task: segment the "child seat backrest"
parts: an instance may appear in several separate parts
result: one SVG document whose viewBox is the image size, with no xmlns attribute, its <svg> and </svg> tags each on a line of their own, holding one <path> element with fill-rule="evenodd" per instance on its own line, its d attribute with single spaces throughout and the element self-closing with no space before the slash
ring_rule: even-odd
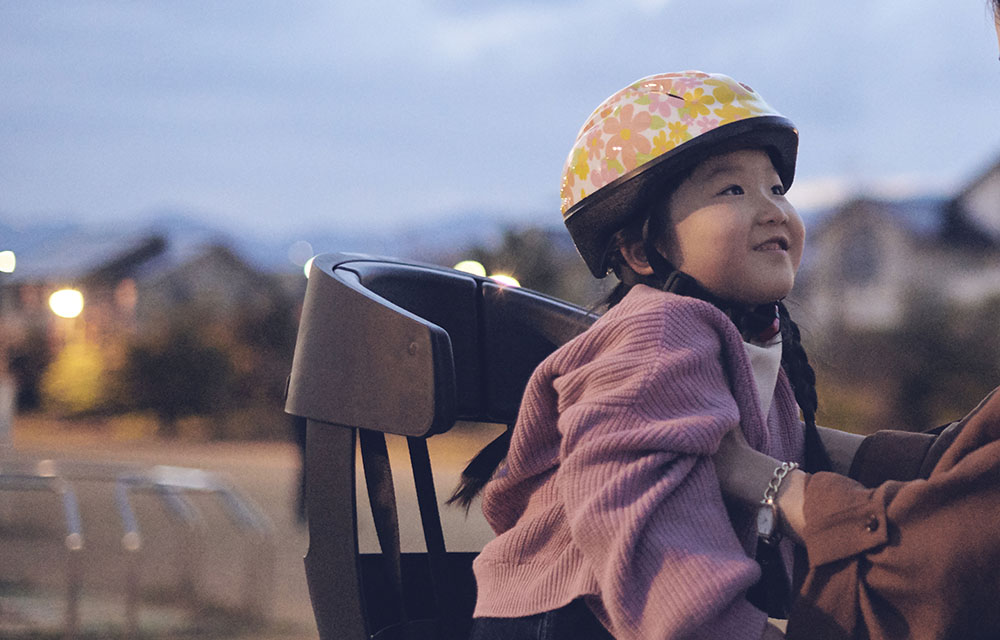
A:
<svg viewBox="0 0 1000 640">
<path fill-rule="evenodd" d="M 451 269 L 356 254 L 326 254 L 314 259 L 304 302 L 285 411 L 307 420 L 307 513 L 310 541 L 305 563 L 311 598 L 321 638 L 339 639 L 460 637 L 467 627 L 475 595 L 470 566 L 473 554 L 452 554 L 445 550 L 424 439 L 447 431 L 459 420 L 513 424 L 527 379 L 539 362 L 557 347 L 589 327 L 595 314 L 553 298 Z M 394 495 L 383 434 L 388 433 L 407 437 L 428 554 L 400 554 Z M 361 441 L 363 463 L 383 557 L 371 558 L 358 554 L 355 496 L 355 438 Z"/>
</svg>

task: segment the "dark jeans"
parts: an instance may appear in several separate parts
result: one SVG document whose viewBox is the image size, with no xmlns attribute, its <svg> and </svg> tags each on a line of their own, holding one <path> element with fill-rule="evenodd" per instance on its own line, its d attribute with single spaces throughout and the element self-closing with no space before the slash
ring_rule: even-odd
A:
<svg viewBox="0 0 1000 640">
<path fill-rule="evenodd" d="M 522 618 L 476 618 L 473 622 L 470 640 L 613 640 L 613 638 L 592 613 L 581 598 L 559 609 Z"/>
</svg>

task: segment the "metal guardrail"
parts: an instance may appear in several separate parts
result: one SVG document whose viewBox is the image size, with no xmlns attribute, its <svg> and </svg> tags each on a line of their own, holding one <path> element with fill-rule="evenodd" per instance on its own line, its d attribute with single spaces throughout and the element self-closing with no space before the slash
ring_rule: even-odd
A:
<svg viewBox="0 0 1000 640">
<path fill-rule="evenodd" d="M 62 543 L 66 551 L 65 561 L 66 575 L 66 604 L 64 617 L 65 634 L 67 638 L 75 638 L 79 625 L 79 605 L 82 581 L 81 554 L 84 547 L 84 541 L 80 515 L 75 493 L 71 485 L 61 478 L 52 476 L 19 472 L 9 473 L 0 471 L 0 491 L 26 491 L 51 493 L 60 498 L 66 533 Z"/>
<path fill-rule="evenodd" d="M 205 518 L 191 499 L 194 494 L 210 495 L 216 498 L 230 522 L 248 538 L 251 546 L 245 560 L 240 615 L 251 620 L 266 620 L 273 609 L 273 589 L 275 557 L 274 530 L 268 518 L 249 500 L 217 474 L 199 469 L 165 466 L 146 466 L 59 460 L 20 461 L 0 459 L 0 491 L 36 491 L 53 493 L 60 498 L 65 529 L 66 567 L 65 637 L 71 639 L 78 635 L 80 624 L 80 600 L 83 584 L 81 556 L 85 553 L 83 528 L 74 483 L 87 481 L 112 484 L 113 501 L 121 523 L 120 549 L 126 561 L 125 600 L 125 630 L 128 638 L 139 634 L 140 587 L 141 571 L 140 555 L 144 542 L 133 504 L 133 494 L 148 493 L 158 497 L 173 520 L 181 526 L 185 536 L 183 548 L 185 552 L 180 559 L 181 591 L 192 616 L 199 615 L 201 588 L 199 571 L 206 544 Z"/>
</svg>

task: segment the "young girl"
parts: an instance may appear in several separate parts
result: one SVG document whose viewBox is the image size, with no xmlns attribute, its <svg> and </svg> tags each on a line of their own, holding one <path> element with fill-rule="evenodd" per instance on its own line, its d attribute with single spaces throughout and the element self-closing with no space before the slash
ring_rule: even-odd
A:
<svg viewBox="0 0 1000 640">
<path fill-rule="evenodd" d="M 582 257 L 598 279 L 612 270 L 621 282 L 610 298 L 610 309 L 588 330 L 541 362 L 528 384 L 505 462 L 485 487 L 482 509 L 498 536 L 486 546 L 474 564 L 478 590 L 473 638 L 615 638 L 624 639 L 781 637 L 767 621 L 762 598 L 747 599 L 766 565 L 772 583 L 787 582 L 788 542 L 779 544 L 773 504 L 728 508 L 723 501 L 711 457 L 728 431 L 738 427 L 752 448 L 780 461 L 771 479 L 775 494 L 788 471 L 804 461 L 804 449 L 816 448 L 820 468 L 828 463 L 816 438 L 814 378 L 782 300 L 792 288 L 804 245 L 803 222 L 784 197 L 794 174 L 798 131 L 750 88 L 723 75 L 685 72 L 649 76 L 605 99 L 583 126 L 565 166 L 562 192 L 564 220 Z M 769 561 L 757 564 L 758 537 Z"/>
</svg>

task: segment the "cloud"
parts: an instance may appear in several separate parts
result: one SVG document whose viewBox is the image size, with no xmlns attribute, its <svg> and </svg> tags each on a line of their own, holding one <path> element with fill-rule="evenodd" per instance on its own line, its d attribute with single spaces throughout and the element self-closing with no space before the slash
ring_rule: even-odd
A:
<svg viewBox="0 0 1000 640">
<path fill-rule="evenodd" d="M 663 9 L 670 4 L 672 0 L 632 0 L 632 4 L 645 13 L 654 13 Z"/>
<path fill-rule="evenodd" d="M 531 5 L 513 5 L 499 6 L 486 11 L 463 15 L 445 14 L 435 16 L 429 22 L 429 44 L 440 54 L 450 60 L 468 64 L 474 63 L 483 53 L 491 51 L 502 51 L 506 54 L 515 53 L 524 43 L 537 43 L 538 39 L 552 33 L 566 20 L 567 11 L 543 4 Z"/>
<path fill-rule="evenodd" d="M 795 196 L 811 181 L 838 175 L 850 185 L 887 175 L 956 176 L 978 169 L 1000 146 L 995 114 L 1000 99 L 993 25 L 981 12 L 944 3 L 797 0 L 701 2 L 564 0 L 417 0 L 392 4 L 319 0 L 247 3 L 237 0 L 118 3 L 96 0 L 0 3 L 0 150 L 0 209 L 11 211 L 79 211 L 96 216 L 127 213 L 166 201 L 248 220 L 273 220 L 278 213 L 284 226 L 366 224 L 371 217 L 410 219 L 460 207 L 557 212 L 558 174 L 577 130 L 592 108 L 626 83 L 652 73 L 690 68 L 724 72 L 751 84 L 798 124 L 803 135 Z"/>
</svg>

